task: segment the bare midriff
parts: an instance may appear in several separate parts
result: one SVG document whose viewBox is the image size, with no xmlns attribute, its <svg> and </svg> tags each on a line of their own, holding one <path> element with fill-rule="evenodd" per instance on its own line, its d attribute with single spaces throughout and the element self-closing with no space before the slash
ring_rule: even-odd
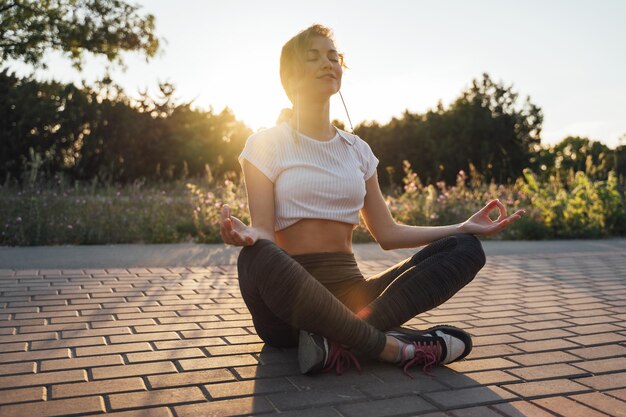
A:
<svg viewBox="0 0 626 417">
<path fill-rule="evenodd" d="M 329 220 L 319 219 L 302 219 L 296 223 L 282 230 L 275 232 L 276 243 L 290 255 L 297 255 L 310 253 L 329 252 L 339 252 L 352 253 L 352 233 L 355 225 L 347 223 Z"/>
</svg>

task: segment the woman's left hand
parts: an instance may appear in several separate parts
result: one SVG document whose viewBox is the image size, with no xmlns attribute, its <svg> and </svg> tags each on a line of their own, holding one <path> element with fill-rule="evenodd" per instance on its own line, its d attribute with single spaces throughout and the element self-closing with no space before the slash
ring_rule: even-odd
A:
<svg viewBox="0 0 626 417">
<path fill-rule="evenodd" d="M 480 235 L 492 235 L 498 232 L 511 223 L 519 219 L 526 211 L 522 209 L 517 211 L 508 217 L 507 214 L 506 207 L 497 199 L 491 201 L 484 207 L 473 215 L 461 225 L 462 232 L 465 233 Z M 489 213 L 497 208 L 499 211 L 499 215 L 497 219 L 493 220 L 489 217 Z"/>
</svg>

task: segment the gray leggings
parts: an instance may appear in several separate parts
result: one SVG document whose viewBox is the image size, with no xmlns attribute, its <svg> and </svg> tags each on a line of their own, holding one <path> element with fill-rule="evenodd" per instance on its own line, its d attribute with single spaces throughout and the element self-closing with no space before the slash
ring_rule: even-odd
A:
<svg viewBox="0 0 626 417">
<path fill-rule="evenodd" d="M 411 257 L 366 280 L 359 270 L 353 254 L 340 252 L 318 253 L 291 256 L 269 239 L 260 239 L 253 245 L 242 248 L 238 258 L 239 283 L 242 296 L 250 312 L 258 336 L 269 345 L 280 347 L 292 347 L 297 345 L 299 328 L 324 336 L 335 342 L 355 348 L 372 357 L 378 357 L 386 343 L 385 331 L 401 325 L 420 313 L 435 308 L 450 298 L 472 280 L 485 263 L 485 256 L 479 240 L 474 235 L 460 234 L 441 239 L 430 244 Z"/>
</svg>

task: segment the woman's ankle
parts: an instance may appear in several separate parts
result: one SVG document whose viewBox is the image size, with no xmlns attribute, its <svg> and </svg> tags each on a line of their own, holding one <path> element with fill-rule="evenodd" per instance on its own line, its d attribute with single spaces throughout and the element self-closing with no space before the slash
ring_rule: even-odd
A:
<svg viewBox="0 0 626 417">
<path fill-rule="evenodd" d="M 402 342 L 395 338 L 390 336 L 386 336 L 386 344 L 383 350 L 379 356 L 379 360 L 386 362 L 394 363 L 398 362 L 401 358 Z"/>
</svg>

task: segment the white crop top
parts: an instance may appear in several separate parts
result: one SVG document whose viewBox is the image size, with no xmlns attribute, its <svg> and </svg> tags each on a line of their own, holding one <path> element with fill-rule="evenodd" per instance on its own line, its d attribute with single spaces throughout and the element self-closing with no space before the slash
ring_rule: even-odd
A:
<svg viewBox="0 0 626 417">
<path fill-rule="evenodd" d="M 292 128 L 285 122 L 274 127 L 257 132 L 249 137 L 238 159 L 241 165 L 245 158 L 261 171 L 274 185 L 275 211 L 275 231 L 281 230 L 304 218 L 327 219 L 359 225 L 359 211 L 363 206 L 366 192 L 365 183 L 375 172 L 379 161 L 373 153 L 369 145 L 359 137 L 339 129 L 334 138 L 328 141 L 320 141 L 300 134 L 298 143 L 294 140 Z"/>
</svg>

